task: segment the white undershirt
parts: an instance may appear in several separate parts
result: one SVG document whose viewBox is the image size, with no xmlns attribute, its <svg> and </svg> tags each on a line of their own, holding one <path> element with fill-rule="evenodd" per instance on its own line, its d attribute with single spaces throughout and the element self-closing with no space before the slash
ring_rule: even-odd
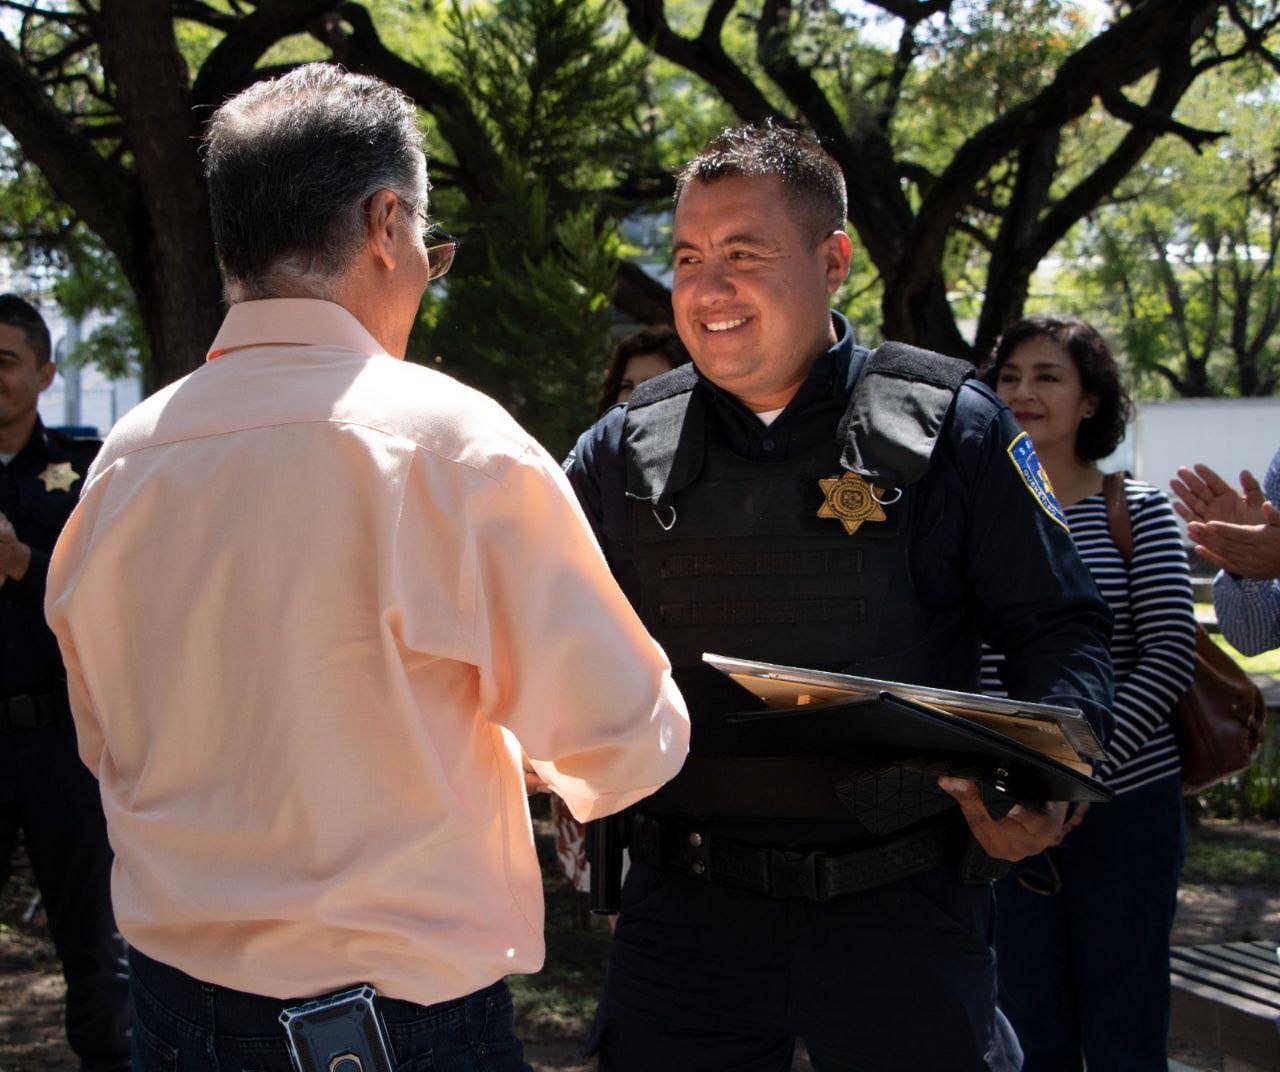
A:
<svg viewBox="0 0 1280 1072">
<path fill-rule="evenodd" d="M 784 406 L 773 410 L 759 412 L 755 414 L 765 426 L 771 425 L 776 418 L 783 412 Z"/>
<path fill-rule="evenodd" d="M 16 457 L 16 452 L 12 453 L 0 453 L 0 464 L 7 465 Z"/>
</svg>

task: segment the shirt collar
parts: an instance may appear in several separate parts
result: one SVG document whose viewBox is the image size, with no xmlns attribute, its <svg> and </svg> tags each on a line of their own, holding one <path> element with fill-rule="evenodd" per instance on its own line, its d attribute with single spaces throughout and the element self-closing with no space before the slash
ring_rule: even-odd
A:
<svg viewBox="0 0 1280 1072">
<path fill-rule="evenodd" d="M 44 426 L 42 419 L 37 415 L 35 424 L 30 435 L 24 444 L 14 455 L 8 464 L 15 465 L 20 461 L 40 460 L 49 454 L 52 446 L 53 433 Z"/>
<path fill-rule="evenodd" d="M 332 347 L 368 355 L 385 354 L 385 350 L 347 309 L 335 303 L 316 299 L 291 299 L 244 301 L 231 306 L 208 352 L 206 360 L 213 360 L 232 349 L 256 345 L 273 344 L 312 345 Z"/>
<path fill-rule="evenodd" d="M 812 403 L 823 398 L 840 394 L 847 394 L 860 370 L 861 364 L 854 346 L 851 326 L 843 315 L 833 310 L 830 315 L 838 339 L 815 360 L 801 386 L 774 423 L 784 422 L 790 413 L 802 412 Z M 699 382 L 719 401 L 728 403 L 745 413 L 749 412 L 736 397 L 718 387 L 699 373 Z"/>
</svg>

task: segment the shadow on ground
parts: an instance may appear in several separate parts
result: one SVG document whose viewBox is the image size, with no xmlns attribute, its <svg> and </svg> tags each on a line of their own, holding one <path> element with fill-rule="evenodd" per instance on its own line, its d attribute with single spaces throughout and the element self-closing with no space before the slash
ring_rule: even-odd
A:
<svg viewBox="0 0 1280 1072">
<path fill-rule="evenodd" d="M 517 1025 L 535 1072 L 588 1072 L 595 1063 L 582 1056 L 583 1041 L 593 1012 L 608 947 L 609 933 L 602 921 L 587 921 L 580 896 L 569 888 L 554 865 L 544 867 L 548 930 L 548 966 L 538 975 L 510 979 L 517 1006 Z M 26 863 L 18 853 L 11 880 L 0 894 L 0 1072 L 76 1072 L 77 1064 L 62 1035 L 63 981 L 39 911 L 29 923 L 22 919 L 35 893 Z M 1280 826 L 1265 824 L 1209 824 L 1194 835 L 1203 848 L 1191 880 L 1180 888 L 1174 945 L 1245 940 L 1280 940 L 1280 883 L 1225 882 L 1239 846 L 1280 854 Z M 1221 1072 L 1221 1055 L 1175 1044 L 1171 1054 L 1198 1072 Z M 793 1072 L 808 1072 L 810 1065 L 801 1053 Z"/>
</svg>

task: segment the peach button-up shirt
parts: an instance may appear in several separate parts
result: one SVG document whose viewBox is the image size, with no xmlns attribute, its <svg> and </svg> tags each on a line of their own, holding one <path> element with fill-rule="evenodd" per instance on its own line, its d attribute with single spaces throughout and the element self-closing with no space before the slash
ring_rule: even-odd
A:
<svg viewBox="0 0 1280 1072">
<path fill-rule="evenodd" d="M 541 884 L 521 770 L 521 749 L 581 821 L 609 814 L 641 799 L 677 773 L 688 749 L 688 716 L 665 659 L 615 584 L 559 467 L 497 404 L 441 373 L 391 358 L 343 307 L 318 300 L 271 300 L 232 306 L 204 367 L 141 403 L 109 435 L 53 556 L 45 608 L 65 658 L 81 757 L 99 781 L 116 859 L 111 884 L 116 917 L 126 940 L 146 954 L 202 980 L 276 998 L 304 997 L 367 980 L 388 996 L 427 1004 L 460 997 L 513 972 L 537 971 L 544 957 Z"/>
</svg>

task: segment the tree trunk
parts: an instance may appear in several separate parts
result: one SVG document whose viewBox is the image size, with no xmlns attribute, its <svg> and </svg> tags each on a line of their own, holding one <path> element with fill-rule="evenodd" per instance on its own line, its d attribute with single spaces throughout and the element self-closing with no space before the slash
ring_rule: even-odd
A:
<svg viewBox="0 0 1280 1072">
<path fill-rule="evenodd" d="M 946 355 L 973 361 L 978 357 L 959 330 L 947 298 L 945 282 L 939 270 L 932 278 L 928 287 L 912 301 L 900 301 L 901 293 L 891 281 L 886 283 L 882 303 L 883 335 L 884 339 L 912 344 Z"/>
<path fill-rule="evenodd" d="M 199 127 L 191 115 L 188 72 L 175 43 L 170 0 L 102 0 L 100 43 L 105 69 L 116 89 L 118 111 L 133 153 L 143 206 L 134 226 L 141 240 L 141 259 L 129 275 L 138 296 L 152 351 L 148 389 L 155 389 L 200 366 L 223 316 L 221 286 L 214 252 L 207 200 L 197 150 Z"/>
</svg>

